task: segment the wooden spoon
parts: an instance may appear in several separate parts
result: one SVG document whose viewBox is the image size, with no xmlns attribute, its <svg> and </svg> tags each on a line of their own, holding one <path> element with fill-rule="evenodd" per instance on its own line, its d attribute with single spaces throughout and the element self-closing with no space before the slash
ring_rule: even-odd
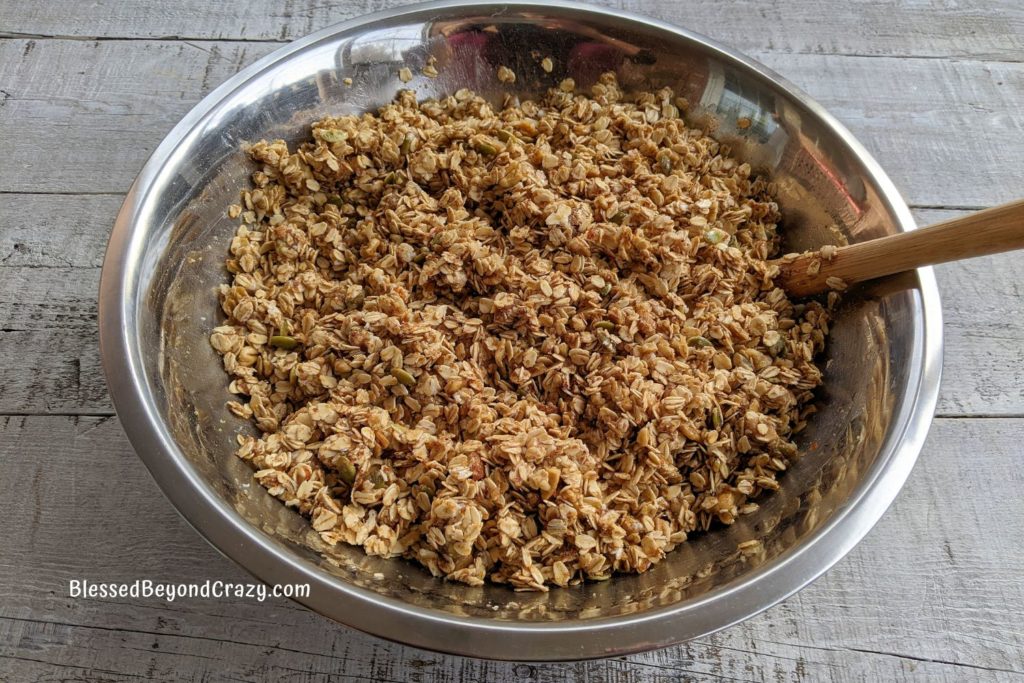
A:
<svg viewBox="0 0 1024 683">
<path fill-rule="evenodd" d="M 915 231 L 888 236 L 847 246 L 835 247 L 830 259 L 820 251 L 808 252 L 796 256 L 773 261 L 781 271 L 775 282 L 793 296 L 805 296 L 925 266 L 1024 248 L 1024 199 L 935 224 Z"/>
</svg>

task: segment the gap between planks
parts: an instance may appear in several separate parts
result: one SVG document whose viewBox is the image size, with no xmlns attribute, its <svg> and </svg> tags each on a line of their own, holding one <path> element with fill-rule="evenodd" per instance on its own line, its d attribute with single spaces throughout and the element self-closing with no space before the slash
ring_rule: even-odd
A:
<svg viewBox="0 0 1024 683">
<path fill-rule="evenodd" d="M 277 39 L 268 37 L 254 38 L 223 37 L 219 38 L 192 36 L 131 36 L 127 35 L 113 36 L 78 36 L 70 34 L 48 34 L 26 33 L 5 31 L 0 33 L 0 41 L 11 40 L 98 42 L 144 42 L 167 43 L 233 43 L 251 45 L 287 45 L 303 38 L 303 34 L 292 38 Z M 936 54 L 881 54 L 837 51 L 829 50 L 803 50 L 781 49 L 769 46 L 758 49 L 760 53 L 802 56 L 847 58 L 854 59 L 877 59 L 922 60 L 954 62 L 976 62 L 996 64 L 1024 64 L 1024 58 L 1014 58 L 1010 56 L 997 56 L 989 54 L 964 54 L 958 55 Z M 314 32 L 327 28 L 334 24 L 327 24 L 313 31 Z"/>
</svg>

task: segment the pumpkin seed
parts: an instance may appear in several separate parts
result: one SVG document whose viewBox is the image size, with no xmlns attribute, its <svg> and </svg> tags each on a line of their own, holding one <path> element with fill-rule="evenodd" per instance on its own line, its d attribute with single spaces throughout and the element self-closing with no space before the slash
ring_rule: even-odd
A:
<svg viewBox="0 0 1024 683">
<path fill-rule="evenodd" d="M 412 386 L 416 384 L 416 380 L 412 374 L 401 368 L 393 368 L 391 371 L 391 375 L 401 383 L 406 386 Z"/>
<path fill-rule="evenodd" d="M 706 231 L 704 236 L 706 241 L 714 245 L 728 242 L 730 238 L 729 234 L 722 230 L 717 228 L 713 228 Z"/>
<path fill-rule="evenodd" d="M 349 136 L 344 131 L 336 130 L 326 130 L 320 129 L 320 135 L 321 139 L 329 143 L 336 143 L 346 141 Z"/>
<path fill-rule="evenodd" d="M 293 337 L 286 335 L 277 335 L 270 337 L 269 342 L 271 346 L 287 350 L 293 349 L 298 345 L 298 341 Z"/>
<path fill-rule="evenodd" d="M 348 485 L 352 485 L 355 479 L 356 473 L 356 469 L 353 463 L 345 456 L 339 456 L 337 463 L 337 469 L 340 479 Z"/>
<path fill-rule="evenodd" d="M 478 152 L 487 156 L 493 156 L 498 153 L 498 149 L 494 146 L 484 141 L 477 140 L 473 142 L 473 148 Z"/>
</svg>

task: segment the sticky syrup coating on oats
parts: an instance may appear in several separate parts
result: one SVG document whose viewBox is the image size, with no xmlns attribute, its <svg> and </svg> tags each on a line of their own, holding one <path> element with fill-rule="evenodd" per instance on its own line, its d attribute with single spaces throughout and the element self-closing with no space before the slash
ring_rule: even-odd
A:
<svg viewBox="0 0 1024 683">
<path fill-rule="evenodd" d="M 567 80 L 535 102 L 509 99 L 498 109 L 465 89 L 441 100 L 420 102 L 407 90 L 376 113 L 323 119 L 312 126 L 312 139 L 291 149 L 282 141 L 260 141 L 246 149 L 259 168 L 231 215 L 241 219 L 227 262 L 231 280 L 219 290 L 226 321 L 210 337 L 231 378 L 232 412 L 257 424 L 259 436 L 240 435 L 238 455 L 256 468 L 256 479 L 272 494 L 307 517 L 326 542 L 356 544 L 372 555 L 411 558 L 438 576 L 475 585 L 491 580 L 534 591 L 648 569 L 691 535 L 750 513 L 798 454 L 792 437 L 803 425 L 822 374 L 815 361 L 827 335 L 827 312 L 817 303 L 793 303 L 773 282 L 779 211 L 762 180 L 707 134 L 683 123 L 673 91 L 624 94 L 609 74 L 583 95 Z"/>
</svg>

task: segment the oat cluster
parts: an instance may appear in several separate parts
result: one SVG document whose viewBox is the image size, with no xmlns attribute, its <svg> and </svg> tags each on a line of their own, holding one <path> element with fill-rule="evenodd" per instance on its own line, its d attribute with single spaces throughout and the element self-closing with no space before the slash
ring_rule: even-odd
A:
<svg viewBox="0 0 1024 683">
<path fill-rule="evenodd" d="M 247 147 L 259 169 L 230 216 L 242 218 L 226 264 L 232 279 L 219 293 L 227 319 L 210 338 L 231 377 L 232 412 L 257 424 L 260 436 L 240 435 L 238 455 L 255 466 L 257 481 L 308 518 L 326 542 L 356 544 L 372 555 L 411 558 L 436 575 L 478 586 L 487 579 L 534 591 L 646 570 L 693 534 L 752 512 L 798 453 L 792 438 L 801 427 L 822 374 L 814 362 L 827 334 L 827 313 L 818 303 L 796 304 L 773 284 L 779 213 L 766 184 L 706 133 L 685 126 L 671 90 L 625 95 L 610 74 L 581 95 L 568 80 L 536 102 L 508 98 L 499 110 L 467 90 L 421 103 L 408 90 L 374 114 L 323 119 L 312 126 L 312 139 L 292 149 L 279 140 Z"/>
</svg>

